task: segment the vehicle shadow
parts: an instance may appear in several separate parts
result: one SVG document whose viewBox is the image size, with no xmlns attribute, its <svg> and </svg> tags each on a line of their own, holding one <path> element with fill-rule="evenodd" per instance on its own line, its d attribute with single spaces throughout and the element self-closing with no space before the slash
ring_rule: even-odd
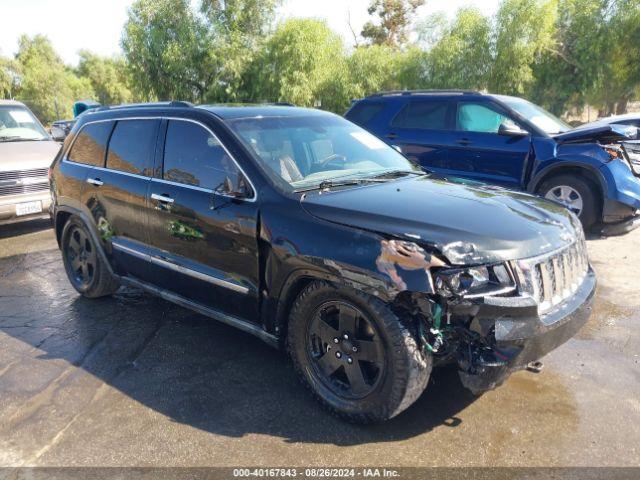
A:
<svg viewBox="0 0 640 480">
<path fill-rule="evenodd" d="M 39 219 L 30 220 L 22 222 L 18 222 L 0 226 L 0 239 L 8 238 L 26 234 L 33 233 L 51 228 L 51 220 L 48 218 L 37 218 Z"/>
<path fill-rule="evenodd" d="M 220 435 L 235 437 L 256 433 L 280 437 L 286 441 L 353 445 L 411 438 L 443 425 L 455 428 L 463 421 L 457 415 L 477 398 L 462 387 L 455 371 L 448 368 L 435 370 L 427 390 L 415 404 L 399 416 L 383 424 L 368 426 L 351 425 L 334 417 L 322 409 L 298 380 L 285 354 L 273 349 L 254 337 L 190 311 L 138 291 L 123 289 L 113 297 L 91 300 L 79 296 L 68 284 L 56 249 L 44 252 L 0 260 L 0 268 L 5 261 L 23 266 L 0 277 L 0 290 L 8 293 L 0 297 L 0 333 L 0 349 L 3 336 L 10 336 L 37 348 L 37 359 L 62 359 L 96 377 L 136 401 L 168 417 L 173 421 Z M 47 289 L 41 288 L 40 282 L 47 283 Z"/>
</svg>

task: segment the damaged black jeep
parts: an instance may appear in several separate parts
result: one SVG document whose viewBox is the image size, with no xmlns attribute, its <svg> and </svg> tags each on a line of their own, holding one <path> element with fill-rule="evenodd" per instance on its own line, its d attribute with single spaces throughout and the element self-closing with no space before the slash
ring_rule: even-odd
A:
<svg viewBox="0 0 640 480">
<path fill-rule="evenodd" d="M 538 359 L 573 336 L 588 319 L 597 282 L 588 261 L 583 230 L 575 215 L 563 206 L 527 194 L 450 180 L 422 171 L 395 150 L 348 121 L 326 112 L 280 106 L 198 106 L 178 102 L 102 109 L 83 116 L 74 127 L 51 170 L 52 215 L 68 278 L 76 289 L 88 298 L 112 294 L 123 284 L 137 287 L 253 334 L 275 346 L 286 348 L 305 383 L 324 405 L 350 421 L 369 422 L 390 419 L 411 405 L 425 389 L 433 366 L 456 363 L 463 384 L 476 394 L 497 387 L 513 372 Z"/>
</svg>

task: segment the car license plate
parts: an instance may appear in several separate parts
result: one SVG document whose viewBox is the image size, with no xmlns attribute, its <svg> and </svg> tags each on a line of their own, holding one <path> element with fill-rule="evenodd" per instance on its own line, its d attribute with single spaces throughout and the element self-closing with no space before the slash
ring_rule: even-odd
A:
<svg viewBox="0 0 640 480">
<path fill-rule="evenodd" d="M 42 201 L 31 201 L 33 202 L 28 202 L 16 204 L 16 216 L 22 216 L 37 213 L 42 213 Z"/>
</svg>

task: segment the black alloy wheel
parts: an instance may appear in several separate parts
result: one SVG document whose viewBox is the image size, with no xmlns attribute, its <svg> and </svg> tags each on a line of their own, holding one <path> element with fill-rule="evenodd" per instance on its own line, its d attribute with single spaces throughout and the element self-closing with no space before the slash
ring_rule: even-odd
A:
<svg viewBox="0 0 640 480">
<path fill-rule="evenodd" d="M 373 324 L 363 312 L 351 305 L 338 301 L 331 301 L 323 304 L 317 309 L 313 318 L 309 324 L 307 345 L 310 362 L 318 379 L 336 395 L 350 399 L 364 398 L 373 392 L 379 384 L 385 370 L 385 361 L 384 346 L 380 336 Z"/>
<path fill-rule="evenodd" d="M 69 269 L 69 278 L 77 289 L 86 290 L 92 283 L 96 272 L 97 260 L 97 254 L 87 233 L 81 227 L 74 225 L 70 229 L 64 251 Z"/>
</svg>

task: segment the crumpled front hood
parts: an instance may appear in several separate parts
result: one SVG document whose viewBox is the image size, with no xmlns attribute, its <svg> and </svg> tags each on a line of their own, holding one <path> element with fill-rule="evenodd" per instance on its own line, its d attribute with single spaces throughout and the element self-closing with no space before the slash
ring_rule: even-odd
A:
<svg viewBox="0 0 640 480">
<path fill-rule="evenodd" d="M 559 144 L 566 143 L 583 143 L 596 142 L 605 144 L 609 143 L 618 142 L 635 138 L 638 130 L 637 127 L 633 127 L 613 124 L 593 124 L 579 127 L 570 131 L 552 136 Z"/>
<path fill-rule="evenodd" d="M 54 141 L 44 140 L 42 141 L 0 142 L 0 171 L 15 170 L 24 170 L 49 167 L 60 149 L 61 145 Z"/>
<path fill-rule="evenodd" d="M 479 187 L 450 182 L 444 179 L 424 176 L 407 178 L 390 182 L 327 192 L 307 194 L 301 203 L 308 213 L 328 221 L 409 240 L 438 250 L 452 265 L 470 265 L 533 257 L 562 247 L 574 241 L 576 234 L 576 219 L 562 206 L 530 195 L 487 186 Z"/>
</svg>

